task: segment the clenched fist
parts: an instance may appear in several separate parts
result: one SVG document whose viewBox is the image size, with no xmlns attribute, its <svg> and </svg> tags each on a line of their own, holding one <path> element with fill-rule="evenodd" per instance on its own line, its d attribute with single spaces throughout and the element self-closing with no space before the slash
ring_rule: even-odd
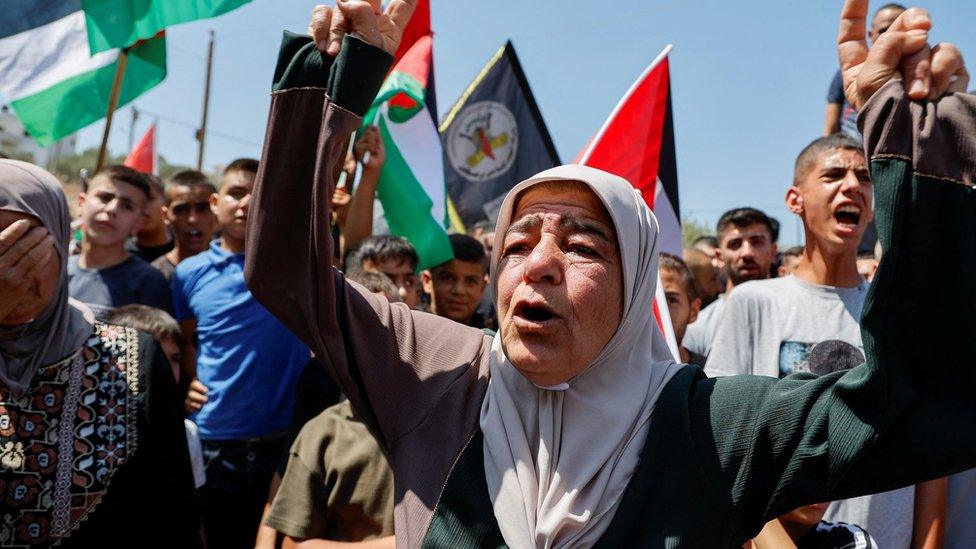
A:
<svg viewBox="0 0 976 549">
<path fill-rule="evenodd" d="M 308 32 L 313 38 L 319 50 L 335 57 L 339 53 L 343 37 L 348 34 L 356 37 L 391 54 L 395 53 L 400 43 L 402 34 L 417 4 L 417 0 L 392 0 L 385 10 L 381 10 L 381 0 L 337 0 L 337 8 L 321 5 L 317 6 L 313 9 Z"/>
</svg>

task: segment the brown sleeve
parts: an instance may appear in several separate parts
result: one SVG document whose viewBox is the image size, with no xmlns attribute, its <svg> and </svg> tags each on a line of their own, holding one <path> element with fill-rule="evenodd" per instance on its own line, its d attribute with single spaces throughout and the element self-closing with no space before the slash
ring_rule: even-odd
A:
<svg viewBox="0 0 976 549">
<path fill-rule="evenodd" d="M 863 133 L 866 152 L 869 159 L 889 158 L 910 161 L 916 175 L 959 183 L 969 186 L 976 184 L 976 95 L 958 93 L 946 96 L 935 102 L 914 102 L 906 98 L 902 79 L 895 79 L 883 86 L 861 109 L 858 121 Z"/>
<path fill-rule="evenodd" d="M 390 63 L 388 54 L 347 36 L 341 53 L 329 70 L 328 86 L 320 86 L 307 74 L 325 70 L 301 57 L 319 55 L 310 41 L 296 52 L 290 44 L 281 49 L 290 55 L 279 62 L 279 73 L 302 84 L 298 87 L 277 84 L 272 99 L 263 155 L 250 207 L 245 271 L 252 294 L 311 348 L 385 447 L 389 447 L 423 420 L 438 398 L 458 379 L 475 380 L 485 338 L 481 332 L 438 317 L 410 311 L 402 304 L 394 305 L 347 281 L 333 265 L 333 243 L 330 228 L 330 204 L 336 167 L 344 158 L 346 141 L 361 122 L 361 112 L 354 112 L 328 97 L 343 98 L 361 111 L 368 104 L 350 90 L 360 90 L 361 95 L 372 99 Z"/>
</svg>

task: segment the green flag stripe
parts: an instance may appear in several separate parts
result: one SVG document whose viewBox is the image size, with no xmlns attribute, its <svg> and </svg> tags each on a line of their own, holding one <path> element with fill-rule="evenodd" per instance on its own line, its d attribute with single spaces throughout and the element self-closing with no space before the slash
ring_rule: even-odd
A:
<svg viewBox="0 0 976 549">
<path fill-rule="evenodd" d="M 58 83 L 35 94 L 12 101 L 10 105 L 34 140 L 41 146 L 46 146 L 88 125 L 105 117 L 117 61 L 95 70 L 80 74 Z M 165 37 L 160 37 L 141 44 L 130 51 L 118 106 L 127 104 L 162 81 L 166 75 L 166 60 Z"/>
<path fill-rule="evenodd" d="M 82 0 L 82 7 L 86 15 L 90 49 L 92 54 L 116 48 L 128 47 L 140 40 L 149 39 L 167 27 L 178 24 L 217 16 L 237 8 L 251 0 L 129 0 L 122 2 L 115 0 Z"/>
<path fill-rule="evenodd" d="M 431 215 L 432 201 L 413 173 L 391 136 L 385 118 L 381 116 L 376 120 L 386 148 L 386 161 L 380 175 L 377 193 L 386 213 L 386 218 L 392 234 L 406 238 L 416 249 L 420 258 L 419 270 L 425 269 L 453 259 L 453 253 L 449 239 L 442 223 L 438 223 Z"/>
</svg>

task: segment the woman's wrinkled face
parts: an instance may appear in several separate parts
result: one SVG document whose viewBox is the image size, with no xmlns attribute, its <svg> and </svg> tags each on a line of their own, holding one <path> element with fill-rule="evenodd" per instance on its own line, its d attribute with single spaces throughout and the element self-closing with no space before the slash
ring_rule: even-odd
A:
<svg viewBox="0 0 976 549">
<path fill-rule="evenodd" d="M 15 264 L 7 267 L 8 261 L 2 261 L 4 272 L 0 272 L 1 299 L 17 300 L 15 304 L 0 317 L 0 325 L 15 326 L 29 322 L 41 314 L 53 297 L 58 285 L 61 269 L 61 262 L 56 249 L 50 259 L 37 268 L 31 269 L 22 275 Z M 40 222 L 32 216 L 12 211 L 0 210 L 0 234 L 19 221 L 27 221 L 31 227 L 22 238 L 26 238 L 32 231 L 41 226 Z M 46 240 L 39 245 L 48 245 Z M 15 277 L 10 275 L 14 272 L 18 273 Z"/>
<path fill-rule="evenodd" d="M 602 202 L 586 185 L 576 182 L 541 183 L 522 193 L 516 202 L 511 224 L 505 234 L 498 269 L 497 284 L 500 333 L 507 356 L 523 375 L 537 385 L 550 386 L 570 380 L 592 363 L 615 333 L 621 319 L 623 306 L 622 264 L 617 239 L 612 220 Z"/>
</svg>

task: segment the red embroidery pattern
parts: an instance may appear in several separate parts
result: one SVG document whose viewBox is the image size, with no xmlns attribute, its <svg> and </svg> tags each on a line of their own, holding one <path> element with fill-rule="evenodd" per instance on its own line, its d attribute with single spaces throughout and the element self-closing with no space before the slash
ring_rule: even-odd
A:
<svg viewBox="0 0 976 549">
<path fill-rule="evenodd" d="M 15 397 L 0 381 L 0 536 L 0 547 L 23 547 L 52 544 L 65 537 L 89 515 L 102 499 L 113 475 L 134 453 L 136 440 L 135 397 L 138 393 L 138 337 L 134 330 L 97 323 L 85 346 L 74 356 L 39 370 L 25 396 Z"/>
</svg>

